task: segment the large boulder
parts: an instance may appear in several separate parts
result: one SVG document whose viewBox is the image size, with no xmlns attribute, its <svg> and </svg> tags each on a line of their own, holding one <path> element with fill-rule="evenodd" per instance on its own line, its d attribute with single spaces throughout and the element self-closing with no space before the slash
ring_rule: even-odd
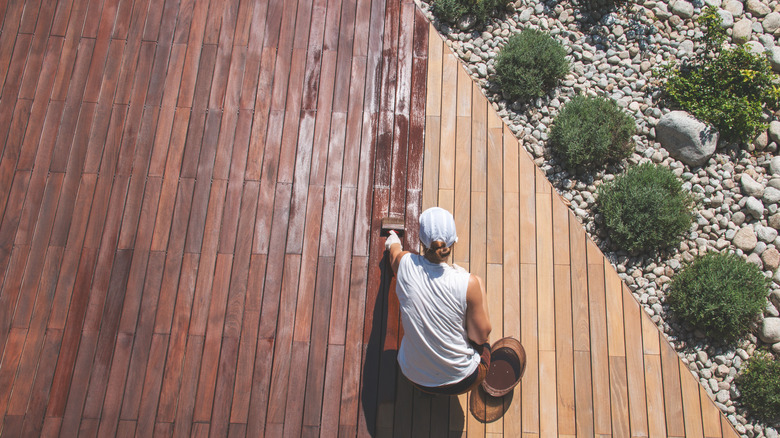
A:
<svg viewBox="0 0 780 438">
<path fill-rule="evenodd" d="M 710 157 L 715 151 L 718 140 L 718 132 L 713 128 L 698 120 L 688 113 L 683 111 L 673 111 L 662 116 L 655 128 L 657 139 L 673 158 L 695 167 L 705 164 Z"/>
</svg>

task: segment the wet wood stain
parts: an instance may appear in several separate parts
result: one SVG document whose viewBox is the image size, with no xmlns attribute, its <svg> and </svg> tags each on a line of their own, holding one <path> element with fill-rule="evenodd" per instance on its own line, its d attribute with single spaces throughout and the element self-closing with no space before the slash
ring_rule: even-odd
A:
<svg viewBox="0 0 780 438">
<path fill-rule="evenodd" d="M 511 387 L 517 380 L 520 373 L 520 368 L 518 359 L 512 351 L 506 348 L 502 348 L 492 353 L 490 366 L 486 378 L 486 384 L 497 390 L 501 390 Z"/>
</svg>

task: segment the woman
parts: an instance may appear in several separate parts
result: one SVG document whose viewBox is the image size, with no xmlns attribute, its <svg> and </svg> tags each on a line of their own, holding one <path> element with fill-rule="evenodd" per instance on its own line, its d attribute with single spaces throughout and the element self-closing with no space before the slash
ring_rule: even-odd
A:
<svg viewBox="0 0 780 438">
<path fill-rule="evenodd" d="M 470 391 L 484 380 L 490 363 L 488 336 L 491 331 L 484 285 L 481 279 L 458 266 L 447 262 L 457 238 L 454 219 L 448 211 L 436 206 L 423 212 L 420 218 L 420 240 L 423 246 L 423 255 L 403 251 L 400 240 L 393 231 L 385 241 L 393 271 L 397 275 L 396 291 L 400 304 L 404 336 L 397 356 L 402 373 L 422 391 L 437 394 L 455 395 Z"/>
</svg>

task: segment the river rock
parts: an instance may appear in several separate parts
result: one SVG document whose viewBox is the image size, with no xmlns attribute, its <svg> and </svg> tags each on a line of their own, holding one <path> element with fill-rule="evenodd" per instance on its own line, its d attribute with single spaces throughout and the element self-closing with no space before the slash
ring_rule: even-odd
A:
<svg viewBox="0 0 780 438">
<path fill-rule="evenodd" d="M 694 5 L 686 0 L 678 0 L 671 5 L 672 13 L 682 18 L 687 19 L 692 18 L 694 11 Z"/>
<path fill-rule="evenodd" d="M 762 17 L 770 13 L 771 9 L 761 0 L 748 0 L 746 4 L 748 11 L 755 16 Z"/>
<path fill-rule="evenodd" d="M 769 226 L 777 230 L 780 230 L 780 213 L 775 213 L 777 214 L 774 214 L 768 218 L 768 222 Z"/>
<path fill-rule="evenodd" d="M 775 272 L 780 265 L 780 253 L 777 249 L 773 248 L 769 248 L 761 254 L 761 258 L 765 268 Z"/>
<path fill-rule="evenodd" d="M 732 241 L 735 246 L 745 252 L 751 251 L 755 248 L 758 241 L 756 234 L 752 227 L 747 226 L 740 229 L 735 235 Z"/>
<path fill-rule="evenodd" d="M 763 242 L 770 243 L 776 239 L 778 235 L 778 230 L 771 227 L 767 226 L 756 225 L 756 230 L 755 228 L 756 235 L 759 240 Z"/>
<path fill-rule="evenodd" d="M 773 71 L 780 71 L 780 47 L 776 46 L 767 50 L 768 58 Z"/>
<path fill-rule="evenodd" d="M 705 164 L 716 149 L 718 138 L 718 131 L 698 120 L 688 113 L 683 111 L 673 111 L 662 116 L 656 127 L 656 137 L 661 144 L 673 158 L 677 159 L 688 165 L 696 167 Z"/>
<path fill-rule="evenodd" d="M 763 45 L 758 41 L 748 41 L 743 45 L 746 50 L 750 53 L 754 55 L 763 55 L 765 49 Z M 761 143 L 762 139 L 761 136 L 764 135 L 763 142 L 764 142 L 763 147 L 759 148 L 762 149 L 766 146 L 766 132 L 760 134 L 755 141 L 754 139 L 754 145 L 757 141 Z"/>
<path fill-rule="evenodd" d="M 763 151 L 769 143 L 769 134 L 765 131 L 761 131 L 753 140 L 753 144 L 758 150 Z M 764 51 L 764 47 L 757 41 L 750 41 L 744 46 L 758 46 L 757 51 L 750 51 L 755 55 L 763 55 Z"/>
<path fill-rule="evenodd" d="M 746 262 L 756 265 L 759 269 L 763 270 L 763 262 L 759 254 L 755 253 L 751 253 L 747 258 Z"/>
<path fill-rule="evenodd" d="M 731 12 L 720 8 L 717 12 L 721 19 L 721 27 L 725 29 L 731 28 L 734 24 L 734 17 Z"/>
<path fill-rule="evenodd" d="M 780 342 L 780 318 L 774 317 L 768 317 L 763 320 L 760 326 L 758 334 L 760 339 L 765 343 L 772 344 Z"/>
<path fill-rule="evenodd" d="M 743 193 L 748 196 L 761 197 L 764 192 L 764 188 L 762 184 L 758 182 L 749 175 L 747 173 L 743 173 L 740 179 L 740 183 Z"/>
<path fill-rule="evenodd" d="M 771 141 L 780 143 L 780 121 L 776 120 L 772 120 L 769 124 L 768 134 Z M 780 175 L 780 161 L 775 161 L 780 157 L 776 156 L 771 159 L 770 165 L 770 169 L 774 175 Z"/>
<path fill-rule="evenodd" d="M 769 299 L 776 307 L 780 309 L 780 290 L 775 290 L 769 294 Z"/>
<path fill-rule="evenodd" d="M 729 0 L 725 2 L 724 9 L 731 13 L 735 17 L 741 16 L 744 10 L 744 5 L 741 1 L 737 0 Z"/>
<path fill-rule="evenodd" d="M 774 204 L 780 202 L 780 190 L 773 187 L 767 187 L 764 191 L 762 198 L 765 203 L 769 204 Z"/>
<path fill-rule="evenodd" d="M 653 13 L 656 17 L 657 18 L 661 20 L 665 20 L 670 19 L 671 15 L 668 10 L 666 3 L 657 3 L 654 9 L 653 8 Z"/>
<path fill-rule="evenodd" d="M 752 33 L 752 21 L 746 18 L 735 23 L 733 27 L 732 40 L 735 44 L 743 44 L 750 40 Z"/>
<path fill-rule="evenodd" d="M 764 206 L 762 202 L 754 197 L 751 196 L 747 198 L 745 205 L 746 211 L 756 219 L 761 219 L 763 216 Z"/>
<path fill-rule="evenodd" d="M 780 13 L 776 12 L 771 12 L 766 16 L 762 22 L 762 25 L 765 33 L 769 33 L 772 34 L 776 32 L 780 27 Z"/>
</svg>

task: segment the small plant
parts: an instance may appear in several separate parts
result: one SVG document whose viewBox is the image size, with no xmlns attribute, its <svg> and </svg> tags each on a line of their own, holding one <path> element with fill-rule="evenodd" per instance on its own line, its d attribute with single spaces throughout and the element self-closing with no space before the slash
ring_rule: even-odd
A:
<svg viewBox="0 0 780 438">
<path fill-rule="evenodd" d="M 620 160 L 629 156 L 633 150 L 631 138 L 636 128 L 633 118 L 621 110 L 613 100 L 597 97 L 575 96 L 561 111 L 555 119 L 551 129 L 550 142 L 555 151 L 563 157 L 569 167 L 588 166 L 586 167 L 599 166 L 608 161 Z"/>
<path fill-rule="evenodd" d="M 776 78 L 765 55 L 752 54 L 741 46 L 730 49 L 721 49 L 726 33 L 720 26 L 721 20 L 713 8 L 709 7 L 699 20 L 704 29 L 702 40 L 705 44 L 707 50 L 693 61 L 680 67 L 672 67 L 659 72 L 665 82 L 664 87 L 666 93 L 675 103 L 698 118 L 714 126 L 726 140 L 748 142 L 759 132 L 767 128 L 761 118 L 765 108 L 773 108 L 777 107 L 778 90 L 773 83 Z"/>
<path fill-rule="evenodd" d="M 727 38 L 727 34 L 726 29 L 721 26 L 722 20 L 715 7 L 708 6 L 699 17 L 696 21 L 703 33 L 701 41 L 705 43 L 706 49 L 705 55 L 713 56 L 720 52 L 723 44 Z"/>
<path fill-rule="evenodd" d="M 566 50 L 548 34 L 534 29 L 526 29 L 518 34 L 512 36 L 497 56 L 495 64 L 496 73 L 493 79 L 498 85 L 507 98 L 513 100 L 525 100 L 543 96 L 559 82 L 569 71 L 569 63 L 566 59 Z"/>
<path fill-rule="evenodd" d="M 738 255 L 710 253 L 697 259 L 673 278 L 667 300 L 673 312 L 681 318 L 711 337 L 729 340 L 736 339 L 750 330 L 752 323 L 765 307 L 769 281 L 756 265 L 749 263 Z"/>
<path fill-rule="evenodd" d="M 772 359 L 770 354 L 763 352 L 757 352 L 748 362 L 747 367 L 743 373 L 736 379 L 736 383 L 741 393 L 742 402 L 757 419 L 771 423 L 780 422 L 780 362 Z"/>
<path fill-rule="evenodd" d="M 456 23 L 463 17 L 470 14 L 475 16 L 477 26 L 483 24 L 496 13 L 504 10 L 509 2 L 509 0 L 434 0 L 431 4 L 431 9 L 434 15 L 441 20 L 452 23 Z"/>
<path fill-rule="evenodd" d="M 601 186 L 598 191 L 598 206 L 603 216 L 606 228 L 613 243 L 629 252 L 648 251 L 655 251 L 678 244 L 682 236 L 691 227 L 693 200 L 691 194 L 683 190 L 681 183 L 673 173 L 667 168 L 646 163 L 630 169 L 611 182 Z"/>
</svg>

